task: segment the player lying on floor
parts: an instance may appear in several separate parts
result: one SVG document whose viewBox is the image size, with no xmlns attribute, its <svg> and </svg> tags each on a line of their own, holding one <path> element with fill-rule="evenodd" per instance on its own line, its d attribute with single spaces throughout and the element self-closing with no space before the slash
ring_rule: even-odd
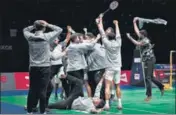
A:
<svg viewBox="0 0 176 115">
<path fill-rule="evenodd" d="M 49 104 L 48 108 L 51 109 L 70 109 L 84 111 L 91 113 L 98 113 L 102 112 L 103 108 L 105 104 L 104 100 L 100 99 L 96 97 L 92 98 L 87 97 L 83 97 L 79 96 L 81 94 L 77 91 L 81 91 L 82 89 L 82 87 L 75 87 L 75 88 L 77 92 L 78 93 L 73 93 L 69 95 L 69 97 L 65 100 L 51 104 Z M 73 83 L 73 82 L 78 86 L 80 86 L 76 84 L 82 84 L 80 80 L 78 78 L 68 75 L 67 74 L 67 79 Z M 65 77 L 66 77 L 65 75 L 61 75 L 63 79 Z M 74 89 L 73 91 L 75 91 Z"/>
</svg>

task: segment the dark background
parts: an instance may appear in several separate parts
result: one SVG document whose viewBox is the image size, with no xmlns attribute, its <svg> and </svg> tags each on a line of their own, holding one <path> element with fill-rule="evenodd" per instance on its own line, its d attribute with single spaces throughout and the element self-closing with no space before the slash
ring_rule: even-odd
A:
<svg viewBox="0 0 176 115">
<path fill-rule="evenodd" d="M 27 42 L 23 36 L 22 29 L 27 26 L 31 25 L 35 20 L 42 19 L 47 21 L 50 23 L 55 24 L 63 28 L 64 30 L 63 34 L 60 36 L 65 37 L 66 28 L 65 28 L 68 24 L 72 26 L 75 31 L 82 32 L 83 27 L 87 27 L 89 32 L 90 31 L 97 35 L 97 29 L 94 20 L 99 14 L 107 9 L 109 4 L 113 0 L 1 0 L 0 7 L 0 47 L 1 45 L 0 54 L 0 72 L 17 72 L 28 71 L 28 46 Z M 125 35 L 126 32 L 130 32 L 135 36 L 132 23 L 134 17 L 139 16 L 137 17 L 154 18 L 162 18 L 168 21 L 168 26 L 149 24 L 143 26 L 148 32 L 152 41 L 155 45 L 154 51 L 157 59 L 157 63 L 162 64 L 169 64 L 169 54 L 170 50 L 176 49 L 176 11 L 176 0 L 118 0 L 120 5 L 117 10 L 107 13 L 104 18 L 105 29 L 109 26 L 113 26 L 112 21 L 114 19 L 118 19 L 123 41 L 122 52 L 122 61 L 123 65 L 122 69 L 131 69 L 134 45 L 129 41 Z M 10 37 L 10 29 L 17 29 L 17 37 Z"/>
</svg>

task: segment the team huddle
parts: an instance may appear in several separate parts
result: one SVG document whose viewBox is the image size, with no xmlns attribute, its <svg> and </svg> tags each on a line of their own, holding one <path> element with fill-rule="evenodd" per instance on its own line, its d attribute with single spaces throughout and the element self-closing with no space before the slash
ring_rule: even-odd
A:
<svg viewBox="0 0 176 115">
<path fill-rule="evenodd" d="M 27 40 L 29 45 L 30 65 L 29 73 L 30 77 L 30 86 L 27 101 L 27 113 L 32 114 L 35 110 L 39 101 L 40 114 L 45 114 L 48 109 L 71 109 L 89 112 L 90 113 L 99 113 L 103 111 L 103 110 L 108 111 L 111 105 L 110 101 L 113 96 L 113 89 L 115 88 L 116 93 L 117 97 L 117 109 L 120 110 L 122 109 L 120 81 L 122 62 L 121 57 L 121 51 L 122 41 L 118 23 L 117 19 L 113 21 L 115 28 L 109 27 L 105 30 L 103 24 L 103 14 L 100 14 L 98 18 L 95 21 L 97 25 L 99 32 L 96 36 L 84 29 L 85 33 L 84 34 L 78 33 L 73 30 L 71 26 L 67 26 L 67 34 L 65 40 L 61 42 L 59 36 L 63 31 L 60 27 L 47 23 L 46 21 L 40 20 L 35 21 L 33 26 L 29 26 L 23 30 L 24 35 Z M 53 86 L 52 79 L 57 76 L 55 88 L 58 89 L 59 85 L 57 79 L 59 79 L 62 83 L 62 90 L 65 94 L 65 98 L 61 101 L 54 103 L 49 103 L 49 99 L 53 90 Z M 135 45 L 144 46 L 150 46 L 150 42 L 147 36 L 145 31 L 139 31 L 136 25 L 138 18 L 134 18 L 135 31 L 142 39 L 140 42 L 135 40 L 128 33 L 127 36 Z M 148 77 L 146 81 L 148 80 L 147 91 L 146 95 L 147 95 L 146 101 L 149 101 L 151 98 L 151 85 L 150 81 L 155 82 L 162 92 L 164 87 L 160 82 L 158 82 L 149 74 L 154 72 L 150 69 L 145 71 L 149 71 L 146 73 Z M 154 55 L 151 48 L 150 54 L 145 54 L 142 56 L 148 59 L 149 61 L 154 59 Z M 85 85 L 88 96 L 84 96 L 83 86 Z M 44 33 L 46 27 L 51 29 L 53 32 Z M 57 90 L 56 90 L 55 94 L 55 98 L 57 98 Z M 35 29 L 35 33 L 30 32 Z M 152 62 L 151 66 L 154 64 Z"/>
</svg>

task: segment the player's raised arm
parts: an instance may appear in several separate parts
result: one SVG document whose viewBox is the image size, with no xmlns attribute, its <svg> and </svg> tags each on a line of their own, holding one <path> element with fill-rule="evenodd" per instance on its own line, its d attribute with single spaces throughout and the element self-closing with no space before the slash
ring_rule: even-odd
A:
<svg viewBox="0 0 176 115">
<path fill-rule="evenodd" d="M 29 26 L 23 29 L 23 33 L 25 38 L 28 39 L 32 36 L 35 35 L 31 32 L 34 28 L 34 26 Z"/>
<path fill-rule="evenodd" d="M 137 25 L 137 22 L 139 18 L 137 17 L 135 17 L 133 21 L 134 29 L 135 32 L 140 39 L 141 36 L 140 31 Z"/>
<path fill-rule="evenodd" d="M 106 37 L 106 36 L 103 24 L 103 14 L 99 14 L 101 15 L 96 19 L 96 23 L 99 30 L 100 34 L 102 37 Z"/>
<path fill-rule="evenodd" d="M 122 37 L 121 36 L 119 26 L 118 22 L 119 21 L 115 20 L 113 22 L 115 26 L 116 38 Z"/>
<path fill-rule="evenodd" d="M 72 30 L 71 26 L 67 26 L 67 33 L 65 41 L 64 39 L 65 44 L 69 44 L 68 43 L 70 40 Z"/>
<path fill-rule="evenodd" d="M 46 21 L 40 20 L 40 22 L 43 26 L 44 24 L 44 27 L 47 27 L 51 29 L 53 31 L 51 32 L 45 33 L 45 38 L 46 36 L 47 40 L 54 38 L 58 36 L 62 33 L 63 29 L 61 27 L 51 24 L 47 23 Z"/>
</svg>

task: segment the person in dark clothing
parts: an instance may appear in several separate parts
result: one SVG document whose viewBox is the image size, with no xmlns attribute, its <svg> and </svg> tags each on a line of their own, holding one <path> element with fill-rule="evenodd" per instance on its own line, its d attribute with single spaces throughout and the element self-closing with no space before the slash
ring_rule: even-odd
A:
<svg viewBox="0 0 176 115">
<path fill-rule="evenodd" d="M 51 63 L 52 67 L 51 65 L 51 72 L 50 81 L 47 88 L 47 97 L 46 106 L 48 105 L 49 101 L 49 99 L 53 90 L 54 87 L 52 83 L 52 80 L 57 73 L 58 75 L 58 71 L 59 72 L 61 67 L 63 66 L 62 61 L 63 56 L 65 56 L 65 54 L 64 50 L 70 40 L 71 32 L 68 30 L 72 27 L 68 26 L 67 25 L 67 29 L 68 31 L 66 37 L 66 38 L 63 42 L 59 42 L 59 39 L 54 39 L 56 40 L 50 42 L 53 42 L 56 44 L 56 45 L 57 46 L 50 48 L 54 50 L 52 50 Z M 63 79 L 62 81 L 61 79 L 63 86 L 65 86 L 65 84 L 63 83 L 65 83 Z M 53 43 L 51 43 L 50 46 L 52 46 L 51 44 Z"/>
<path fill-rule="evenodd" d="M 140 39 L 140 41 L 137 41 L 132 38 L 128 32 L 127 35 L 127 36 L 135 45 L 140 46 L 142 61 L 143 61 L 145 77 L 146 91 L 147 99 L 146 97 L 145 101 L 150 101 L 152 96 L 152 82 L 156 84 L 160 90 L 161 91 L 161 95 L 163 95 L 164 91 L 164 85 L 157 80 L 156 79 L 153 75 L 154 67 L 154 63 L 155 65 L 156 60 L 153 50 L 153 46 L 150 41 L 148 37 L 147 32 L 148 31 L 144 30 L 139 31 L 139 30 L 136 23 L 138 19 L 137 16 L 136 19 L 135 17 L 133 21 L 134 25 L 134 28 L 136 33 Z"/>
<path fill-rule="evenodd" d="M 51 104 L 49 104 L 48 108 L 51 109 L 69 109 L 80 110 L 89 112 L 94 113 L 99 113 L 103 110 L 99 108 L 103 108 L 104 104 L 104 100 L 102 100 L 98 98 L 91 98 L 93 99 L 86 97 L 82 97 L 82 87 L 79 86 L 83 85 L 83 80 L 80 79 L 73 76 L 69 75 L 66 76 L 62 75 L 63 78 L 66 77 L 66 78 L 70 83 L 74 84 L 74 86 L 71 91 L 68 98 L 65 100 Z"/>
<path fill-rule="evenodd" d="M 75 77 L 83 81 L 84 77 L 84 69 L 86 69 L 87 65 L 84 54 L 89 50 L 93 49 L 94 46 L 99 39 L 100 38 L 98 38 L 94 40 L 89 43 L 81 43 L 80 39 L 78 38 L 80 38 L 80 34 L 76 33 L 72 35 L 70 39 L 71 40 L 70 44 L 67 48 L 67 60 L 68 64 L 66 70 L 68 75 L 74 76 Z M 73 88 L 75 87 L 74 85 L 76 84 L 70 84 L 72 89 Z M 82 95 L 83 97 L 83 93 L 82 91 Z M 83 89 L 83 86 L 79 86 L 82 87 Z"/>
<path fill-rule="evenodd" d="M 98 41 L 94 46 L 92 50 L 90 50 L 87 52 L 86 52 L 85 56 L 88 67 L 87 65 L 87 78 L 84 79 L 86 83 L 87 86 L 88 84 L 87 92 L 88 90 L 88 97 L 94 97 L 95 90 L 97 85 L 99 81 L 99 76 L 103 76 L 106 66 L 105 61 L 105 50 Z M 101 38 L 100 37 L 99 33 L 96 38 L 92 33 L 88 33 L 84 36 L 88 39 L 84 40 L 85 44 L 86 42 L 88 43 L 95 39 Z"/>
<path fill-rule="evenodd" d="M 66 78 L 69 82 L 70 84 L 74 84 L 74 88 L 73 86 L 72 88 L 67 99 L 60 102 L 59 103 L 51 104 L 48 105 L 48 108 L 52 109 L 53 108 L 66 109 L 70 109 L 71 107 L 71 105 L 74 100 L 75 99 L 79 97 L 80 96 L 82 96 L 82 87 L 79 87 L 83 85 L 83 81 L 81 79 L 74 77 L 70 75 L 66 75 L 62 74 L 62 78 L 66 77 Z"/>
</svg>

